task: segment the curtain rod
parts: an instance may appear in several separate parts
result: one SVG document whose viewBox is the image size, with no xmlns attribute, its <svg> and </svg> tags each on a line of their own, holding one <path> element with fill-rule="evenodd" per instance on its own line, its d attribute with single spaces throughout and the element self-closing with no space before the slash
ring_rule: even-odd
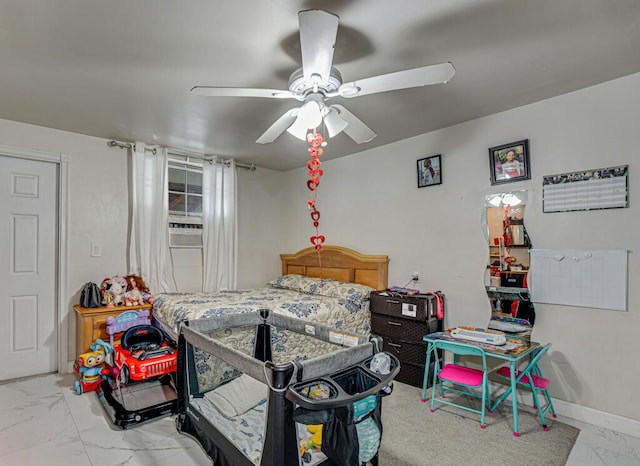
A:
<svg viewBox="0 0 640 466">
<path fill-rule="evenodd" d="M 197 158 L 202 160 L 211 162 L 213 159 L 209 156 L 198 154 L 191 153 L 175 149 L 168 149 L 168 154 L 171 155 L 185 156 Z M 135 144 L 131 143 L 122 142 L 111 140 L 106 144 L 110 147 L 117 147 L 123 149 L 134 149 Z M 253 164 L 248 164 L 240 163 L 236 162 L 236 166 L 250 171 L 254 171 L 258 168 Z M 155 154 L 157 149 L 153 148 L 154 149 L 146 149 L 151 151 Z M 219 163 L 224 163 L 224 161 L 220 161 Z"/>
</svg>

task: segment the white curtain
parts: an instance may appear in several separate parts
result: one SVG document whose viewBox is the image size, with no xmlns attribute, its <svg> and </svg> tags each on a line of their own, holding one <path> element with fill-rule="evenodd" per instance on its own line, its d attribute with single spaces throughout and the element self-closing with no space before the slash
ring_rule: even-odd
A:
<svg viewBox="0 0 640 466">
<path fill-rule="evenodd" d="M 237 209 L 236 166 L 234 161 L 218 162 L 215 157 L 211 162 L 205 161 L 203 165 L 203 291 L 208 292 L 237 289 Z"/>
<path fill-rule="evenodd" d="M 129 250 L 129 263 L 130 273 L 137 274 L 141 276 L 152 293 L 176 291 L 175 283 L 172 279 L 168 232 L 168 197 L 167 190 L 168 162 L 167 149 L 156 147 L 155 151 L 147 150 L 144 143 L 136 143 L 132 155 L 132 217 Z"/>
</svg>

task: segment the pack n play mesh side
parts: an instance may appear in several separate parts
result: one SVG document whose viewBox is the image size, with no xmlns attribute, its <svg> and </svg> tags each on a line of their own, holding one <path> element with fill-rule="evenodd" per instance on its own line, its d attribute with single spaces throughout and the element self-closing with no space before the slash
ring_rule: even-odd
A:
<svg viewBox="0 0 640 466">
<path fill-rule="evenodd" d="M 267 312 L 192 321 L 182 329 L 179 345 L 178 372 L 178 429 L 195 437 L 218 466 L 235 465 L 291 466 L 300 464 L 298 429 L 302 426 L 294 421 L 294 410 L 301 407 L 290 389 L 292 384 L 321 378 L 336 386 L 333 376 L 345 370 L 366 371 L 372 382 L 366 391 L 350 394 L 339 386 L 333 399 L 311 406 L 311 410 L 336 412 L 372 395 L 377 396 L 382 387 L 390 383 L 397 370 L 392 374 L 382 377 L 369 371 L 363 364 L 378 351 L 378 341 L 369 341 L 367 337 Z M 241 418 L 243 427 L 254 425 L 259 431 L 250 434 L 261 439 L 259 446 L 245 444 L 226 428 Z M 245 386 L 247 376 L 253 388 L 250 394 L 243 394 L 232 409 L 220 404 L 220 397 L 235 398 L 236 390 L 224 390 L 233 386 Z M 339 464 L 319 453 L 310 464 L 334 465 Z M 261 396 L 260 384 L 264 384 L 266 401 L 257 401 Z M 314 351 L 305 351 L 301 343 L 306 343 Z M 272 363 L 283 359 L 289 357 L 288 362 Z M 378 416 L 380 403 L 376 403 Z"/>
</svg>

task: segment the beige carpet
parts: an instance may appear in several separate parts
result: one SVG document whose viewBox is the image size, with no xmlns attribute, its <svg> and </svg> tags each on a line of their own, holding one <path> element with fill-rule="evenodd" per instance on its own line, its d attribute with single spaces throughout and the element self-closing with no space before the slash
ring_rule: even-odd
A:
<svg viewBox="0 0 640 466">
<path fill-rule="evenodd" d="M 428 465 L 499 466 L 523 466 L 564 465 L 579 434 L 579 429 L 559 422 L 549 415 L 547 432 L 543 431 L 538 417 L 524 409 L 519 409 L 519 423 L 520 437 L 514 437 L 512 431 L 511 405 L 507 405 L 486 416 L 486 429 L 480 429 L 479 415 L 441 404 L 436 404 L 436 411 L 431 414 L 429 401 L 421 403 L 421 389 L 394 381 L 394 391 L 390 396 L 383 398 L 383 433 L 379 465 L 384 466 L 424 466 Z"/>
</svg>

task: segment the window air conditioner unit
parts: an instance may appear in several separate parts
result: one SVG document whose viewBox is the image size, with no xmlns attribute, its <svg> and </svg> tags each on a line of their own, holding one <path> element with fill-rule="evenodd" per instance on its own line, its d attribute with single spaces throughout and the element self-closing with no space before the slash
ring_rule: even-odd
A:
<svg viewBox="0 0 640 466">
<path fill-rule="evenodd" d="M 203 228 L 201 219 L 180 218 L 178 219 L 169 219 L 169 239 L 170 247 L 175 248 L 185 247 L 186 248 L 202 248 L 202 228 Z"/>
</svg>

